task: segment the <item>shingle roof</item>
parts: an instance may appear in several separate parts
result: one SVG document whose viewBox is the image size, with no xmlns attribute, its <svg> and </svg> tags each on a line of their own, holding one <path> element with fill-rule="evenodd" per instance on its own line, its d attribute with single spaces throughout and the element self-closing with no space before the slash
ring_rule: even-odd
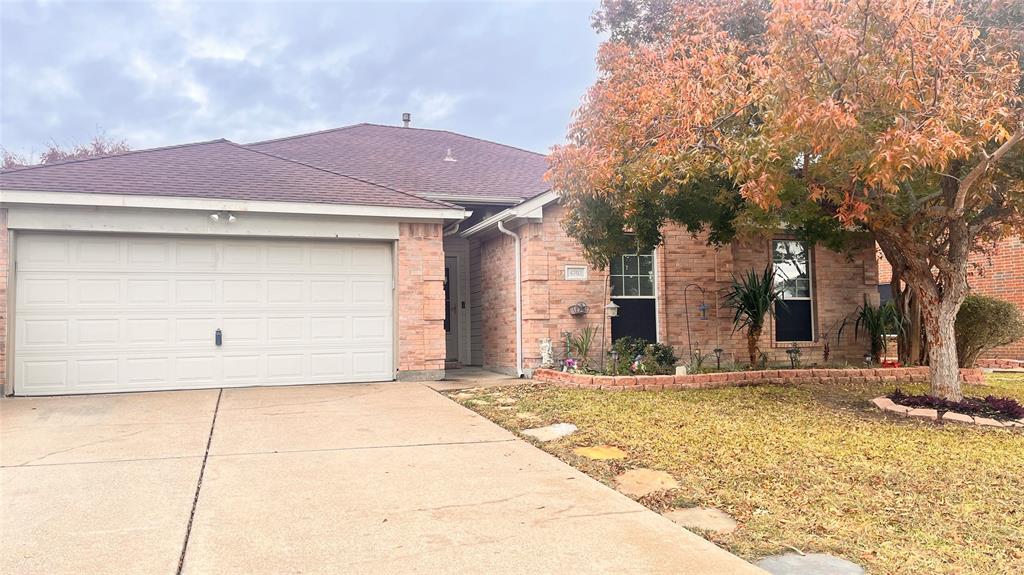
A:
<svg viewBox="0 0 1024 575">
<path fill-rule="evenodd" d="M 325 131 L 248 144 L 250 148 L 271 152 L 277 155 L 425 196 L 468 196 L 483 200 L 501 198 L 529 199 L 551 189 L 542 177 L 548 168 L 545 155 L 446 131 L 367 124 L 358 124 Z M 455 161 L 444 161 L 449 149 Z"/>
<path fill-rule="evenodd" d="M 297 161 L 281 158 L 271 153 L 252 149 L 221 139 L 212 141 L 137 151 L 86 159 L 34 166 L 0 172 L 0 189 L 9 190 L 93 193 L 269 201 L 422 208 L 449 208 L 450 204 L 426 199 L 382 185 L 335 173 Z"/>
</svg>

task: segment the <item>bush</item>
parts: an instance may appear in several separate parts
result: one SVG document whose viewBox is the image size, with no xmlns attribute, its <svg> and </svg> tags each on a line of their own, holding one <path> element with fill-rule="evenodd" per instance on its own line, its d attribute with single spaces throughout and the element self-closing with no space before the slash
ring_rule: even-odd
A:
<svg viewBox="0 0 1024 575">
<path fill-rule="evenodd" d="M 1024 337 L 1024 316 L 1014 303 L 983 295 L 970 295 L 964 301 L 957 315 L 955 326 L 958 359 L 961 367 L 973 367 L 981 354 L 996 347 L 1012 343 Z"/>
<path fill-rule="evenodd" d="M 642 338 L 630 337 L 623 337 L 615 341 L 612 346 L 612 350 L 618 355 L 617 365 L 612 365 L 608 368 L 610 373 L 625 374 L 634 373 L 652 375 L 669 375 L 674 374 L 676 364 L 678 360 L 672 347 L 661 343 L 650 343 Z"/>
</svg>

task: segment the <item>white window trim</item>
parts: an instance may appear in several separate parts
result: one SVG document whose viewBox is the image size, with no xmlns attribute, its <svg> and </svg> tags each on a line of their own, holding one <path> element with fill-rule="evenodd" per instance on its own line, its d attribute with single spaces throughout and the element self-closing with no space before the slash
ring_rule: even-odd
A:
<svg viewBox="0 0 1024 575">
<path fill-rule="evenodd" d="M 776 329 L 774 324 L 772 327 L 772 338 L 776 343 L 789 344 L 809 344 L 817 342 L 817 313 L 815 303 L 816 296 L 815 291 L 815 260 L 813 247 L 806 242 L 785 238 L 773 238 L 769 240 L 769 253 L 770 253 L 774 282 L 774 243 L 777 241 L 797 241 L 805 246 L 807 252 L 808 268 L 809 296 L 803 297 L 782 297 L 783 301 L 810 301 L 811 338 L 808 340 L 779 340 L 775 339 Z M 773 324 L 777 323 L 773 313 L 772 318 Z"/>
<path fill-rule="evenodd" d="M 657 258 L 657 247 L 649 255 L 652 259 L 651 266 L 653 276 L 652 278 L 652 295 L 638 295 L 634 296 L 616 295 L 610 295 L 610 299 L 653 299 L 657 300 L 658 296 L 657 279 L 658 279 Z M 609 281 L 609 294 L 611 291 L 611 282 L 613 277 L 642 277 L 639 273 L 635 275 L 616 274 L 612 274 L 609 263 L 608 283 Z M 622 254 L 619 257 L 632 255 L 643 256 L 648 254 L 642 254 L 635 252 L 634 253 Z M 657 311 L 657 303 L 656 305 L 656 313 Z"/>
</svg>

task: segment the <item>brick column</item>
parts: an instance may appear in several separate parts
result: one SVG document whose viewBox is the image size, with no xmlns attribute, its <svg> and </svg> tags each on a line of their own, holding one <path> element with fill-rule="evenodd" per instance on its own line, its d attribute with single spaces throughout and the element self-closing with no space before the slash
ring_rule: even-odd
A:
<svg viewBox="0 0 1024 575">
<path fill-rule="evenodd" d="M 398 299 L 397 303 L 398 331 L 398 379 L 409 381 L 443 379 L 445 358 L 444 305 L 444 258 L 442 224 L 401 223 L 399 227 L 399 240 L 397 244 L 397 283 Z"/>
</svg>

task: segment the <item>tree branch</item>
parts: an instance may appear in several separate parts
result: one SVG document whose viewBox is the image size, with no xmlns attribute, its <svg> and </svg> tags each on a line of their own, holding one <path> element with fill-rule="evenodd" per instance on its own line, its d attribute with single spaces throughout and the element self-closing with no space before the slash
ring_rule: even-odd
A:
<svg viewBox="0 0 1024 575">
<path fill-rule="evenodd" d="M 1024 140 L 1024 130 L 1019 130 L 990 155 L 983 151 L 984 158 L 961 180 L 954 200 L 951 207 L 951 216 L 960 218 L 963 214 L 967 194 L 970 189 L 984 174 L 992 165 L 996 164 L 1009 153 L 1012 148 Z"/>
</svg>

